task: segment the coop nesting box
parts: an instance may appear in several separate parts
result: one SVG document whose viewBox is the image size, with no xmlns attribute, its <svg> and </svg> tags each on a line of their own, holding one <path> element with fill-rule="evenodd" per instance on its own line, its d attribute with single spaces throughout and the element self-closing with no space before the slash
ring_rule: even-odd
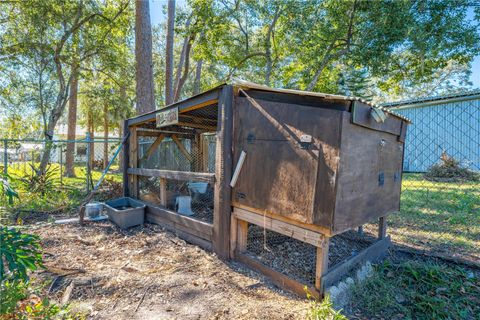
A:
<svg viewBox="0 0 480 320">
<path fill-rule="evenodd" d="M 235 99 L 234 116 L 234 159 L 238 159 L 242 150 L 247 154 L 233 191 L 234 204 L 272 213 L 303 223 L 319 226 L 334 234 L 354 228 L 399 209 L 403 154 L 407 120 L 362 101 L 347 97 L 327 96 L 323 99 L 312 99 L 317 96 L 313 94 L 288 95 L 275 92 L 257 91 L 249 93 L 245 91 L 246 96 L 241 94 Z"/>
</svg>

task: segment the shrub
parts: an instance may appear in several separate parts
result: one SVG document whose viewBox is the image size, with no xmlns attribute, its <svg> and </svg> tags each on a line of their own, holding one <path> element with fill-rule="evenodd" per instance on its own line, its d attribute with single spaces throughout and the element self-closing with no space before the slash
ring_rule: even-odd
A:
<svg viewBox="0 0 480 320">
<path fill-rule="evenodd" d="M 40 172 L 40 169 L 33 164 L 29 164 L 31 169 L 24 177 L 20 178 L 21 183 L 22 182 L 24 189 L 34 194 L 38 194 L 42 196 L 42 197 L 57 191 L 59 186 L 57 177 L 59 173 L 59 168 L 54 166 L 48 165 L 44 172 Z"/>
<path fill-rule="evenodd" d="M 9 205 L 13 205 L 14 199 L 15 198 L 19 198 L 18 194 L 11 185 L 9 181 L 11 178 L 6 174 L 1 173 L 3 174 L 0 174 L 0 181 L 1 199 L 7 199 Z"/>
<path fill-rule="evenodd" d="M 5 226 L 0 228 L 0 281 L 8 280 L 6 279 L 28 281 L 27 271 L 33 271 L 42 266 L 43 268 L 41 250 L 38 236 L 29 234 L 25 234 L 14 228 L 10 228 Z"/>
<path fill-rule="evenodd" d="M 477 173 L 467 168 L 461 166 L 459 161 L 454 158 L 443 151 L 440 159 L 440 163 L 435 164 L 431 166 L 425 174 L 426 179 L 435 181 L 442 180 L 446 180 L 453 181 L 457 180 L 476 181 L 480 181 L 480 174 Z"/>
</svg>

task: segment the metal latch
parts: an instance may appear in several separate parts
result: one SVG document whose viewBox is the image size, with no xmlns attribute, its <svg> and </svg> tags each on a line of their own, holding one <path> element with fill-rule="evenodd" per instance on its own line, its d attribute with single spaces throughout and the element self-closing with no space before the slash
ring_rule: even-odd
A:
<svg viewBox="0 0 480 320">
<path fill-rule="evenodd" d="M 300 147 L 303 149 L 309 149 L 313 141 L 313 139 L 311 135 L 302 135 L 300 138 Z"/>
</svg>

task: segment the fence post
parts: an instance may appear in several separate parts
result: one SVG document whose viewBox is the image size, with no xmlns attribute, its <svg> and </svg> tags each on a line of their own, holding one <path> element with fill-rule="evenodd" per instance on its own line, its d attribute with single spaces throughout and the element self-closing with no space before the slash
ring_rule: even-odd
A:
<svg viewBox="0 0 480 320">
<path fill-rule="evenodd" d="M 60 157 L 59 161 L 60 159 L 60 184 L 63 185 L 63 153 L 62 146 L 63 145 L 59 144 Z"/>
<path fill-rule="evenodd" d="M 8 157 L 7 159 L 8 154 L 7 149 L 7 141 L 8 140 L 4 139 L 4 144 L 3 142 L 4 148 L 4 174 L 7 175 L 8 173 Z"/>
<path fill-rule="evenodd" d="M 91 149 L 90 138 L 90 134 L 88 131 L 86 134 L 86 186 L 87 194 L 90 190 L 90 179 L 91 175 L 90 158 Z"/>
</svg>

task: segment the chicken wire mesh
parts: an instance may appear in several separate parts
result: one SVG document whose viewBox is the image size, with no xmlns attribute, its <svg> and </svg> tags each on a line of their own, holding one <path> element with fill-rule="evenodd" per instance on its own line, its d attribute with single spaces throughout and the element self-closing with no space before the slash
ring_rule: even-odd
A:
<svg viewBox="0 0 480 320">
<path fill-rule="evenodd" d="M 187 181 L 183 181 L 171 179 L 166 179 L 155 177 L 138 176 L 139 190 L 139 199 L 155 205 L 163 206 L 180 214 L 205 222 L 213 224 L 213 212 L 214 204 L 213 200 L 214 188 L 214 183 Z M 162 199 L 162 188 L 164 188 L 165 199 Z"/>
<path fill-rule="evenodd" d="M 316 259 L 317 248 L 312 245 L 253 224 L 249 224 L 247 238 L 247 249 L 246 254 L 262 263 L 268 267 L 304 284 L 311 286 L 315 285 Z M 335 236 L 330 239 L 329 251 L 328 256 L 330 269 L 339 264 L 346 261 L 371 245 L 376 239 L 374 232 L 375 224 L 369 224 L 362 232 L 354 231 L 349 231 Z"/>
<path fill-rule="evenodd" d="M 215 142 L 216 136 L 210 132 L 209 134 L 200 134 L 196 137 L 191 137 L 191 135 L 173 134 L 169 137 L 161 137 L 161 141 L 158 145 L 158 137 L 141 136 L 138 140 L 138 164 L 139 168 L 195 172 L 208 172 L 213 173 L 215 170 Z"/>
<path fill-rule="evenodd" d="M 172 171 L 209 173 L 215 173 L 217 108 L 215 104 L 179 114 L 177 124 L 164 127 L 157 128 L 155 122 L 144 123 L 137 131 L 138 157 L 137 162 L 139 168 L 154 169 Z M 162 206 L 186 216 L 212 224 L 213 220 L 213 199 L 214 183 L 196 181 L 194 177 L 190 179 L 179 180 L 145 176 L 138 176 L 140 199 L 158 206 Z"/>
</svg>

